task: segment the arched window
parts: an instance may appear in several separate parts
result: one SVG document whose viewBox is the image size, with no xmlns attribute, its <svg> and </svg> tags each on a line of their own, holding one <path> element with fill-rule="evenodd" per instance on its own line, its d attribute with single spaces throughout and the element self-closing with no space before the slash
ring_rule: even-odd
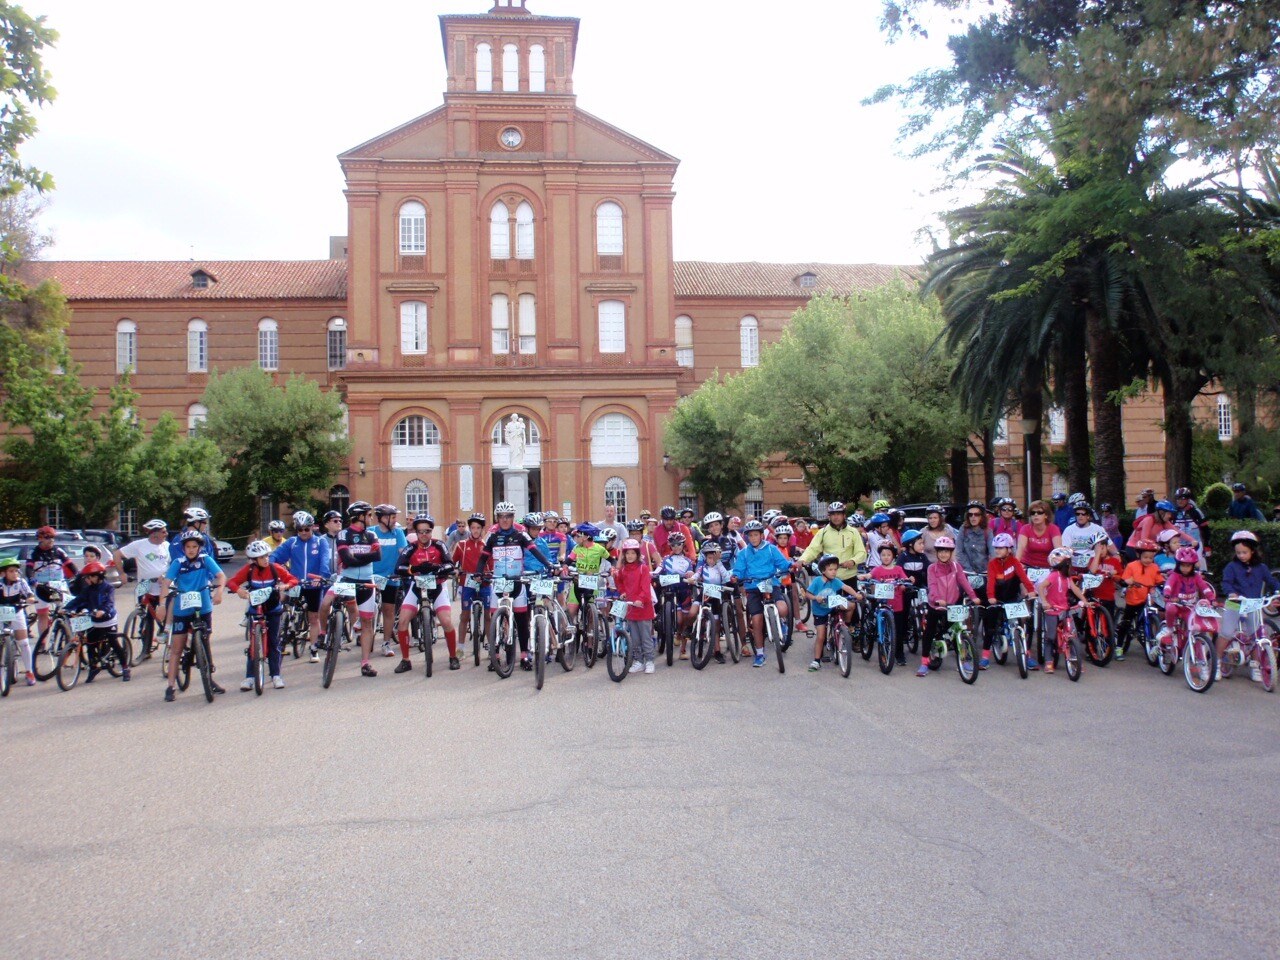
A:
<svg viewBox="0 0 1280 960">
<path fill-rule="evenodd" d="M 392 469 L 438 469 L 441 462 L 440 433 L 434 422 L 422 416 L 410 415 L 397 422 L 393 432 Z"/>
<path fill-rule="evenodd" d="M 412 255 L 420 255 L 426 253 L 426 208 L 421 202 L 409 201 L 400 206 L 399 219 L 399 248 L 401 254 Z"/>
<path fill-rule="evenodd" d="M 137 370 L 137 326 L 134 321 L 127 319 L 121 319 L 116 326 L 116 371 L 118 375 Z"/>
<path fill-rule="evenodd" d="M 612 477 L 606 481 L 604 488 L 604 501 L 606 507 L 613 506 L 616 511 L 616 518 L 619 523 L 625 523 L 627 519 L 627 486 L 624 480 L 618 477 Z"/>
<path fill-rule="evenodd" d="M 260 368 L 267 371 L 274 371 L 279 369 L 279 335 L 277 322 L 269 318 L 263 318 L 258 325 L 258 360 Z"/>
<path fill-rule="evenodd" d="M 345 515 L 346 509 L 350 502 L 350 494 L 348 488 L 343 485 L 335 485 L 330 489 L 328 499 L 329 505 L 329 509 L 337 511 Z"/>
<path fill-rule="evenodd" d="M 532 294 L 521 294 L 518 298 L 518 351 L 522 354 L 531 355 L 536 353 L 537 346 L 537 320 L 536 297 Z"/>
<path fill-rule="evenodd" d="M 1051 490 L 1053 494 L 1066 494 L 1068 486 L 1067 479 L 1065 475 L 1061 473 L 1055 473 L 1052 479 Z"/>
<path fill-rule="evenodd" d="M 410 519 L 417 514 L 430 512 L 430 500 L 428 484 L 419 479 L 413 479 L 405 486 L 405 507 L 406 513 Z"/>
<path fill-rule="evenodd" d="M 1059 407 L 1053 407 L 1048 411 L 1049 435 L 1049 442 L 1056 444 L 1064 443 L 1066 438 L 1065 412 Z"/>
<path fill-rule="evenodd" d="M 345 369 L 346 361 L 347 327 L 344 318 L 335 317 L 330 319 L 327 326 L 327 347 L 328 369 L 333 370 Z"/>
<path fill-rule="evenodd" d="M 401 354 L 406 355 L 425 355 L 428 351 L 428 313 L 426 303 L 418 301 L 405 301 L 400 308 L 401 342 Z"/>
<path fill-rule="evenodd" d="M 511 254 L 510 235 L 510 211 L 504 202 L 498 200 L 491 209 L 490 226 L 490 258 L 494 260 L 504 260 L 509 259 Z"/>
<path fill-rule="evenodd" d="M 601 353 L 624 353 L 626 347 L 625 306 L 621 301 L 613 300 L 599 302 L 598 312 L 599 349 Z"/>
<path fill-rule="evenodd" d="M 1233 434 L 1232 405 L 1229 396 L 1225 394 L 1219 394 L 1216 401 L 1218 438 L 1223 441 L 1232 439 Z"/>
<path fill-rule="evenodd" d="M 675 320 L 676 359 L 679 366 L 692 368 L 694 363 L 693 322 L 690 316 L 680 315 Z"/>
<path fill-rule="evenodd" d="M 493 352 L 497 355 L 507 354 L 511 353 L 510 336 L 510 311 L 509 298 L 503 294 L 494 294 L 491 301 L 492 343 Z"/>
<path fill-rule="evenodd" d="M 758 366 L 759 362 L 759 331 L 757 318 L 749 315 L 742 318 L 740 322 L 740 342 L 741 366 L 745 368 Z"/>
<path fill-rule="evenodd" d="M 596 212 L 596 251 L 598 255 L 622 255 L 624 251 L 623 230 L 623 211 L 620 205 L 614 202 L 606 202 L 599 205 Z"/>
<path fill-rule="evenodd" d="M 748 487 L 744 498 L 745 506 L 745 519 L 754 519 L 759 520 L 763 517 L 764 507 L 763 509 L 764 493 L 762 481 L 757 479 L 752 481 Z"/>
<path fill-rule="evenodd" d="M 945 499 L 949 497 L 952 487 L 949 477 L 944 475 L 938 477 L 935 484 L 935 489 L 937 494 L 940 499 Z"/>
<path fill-rule="evenodd" d="M 694 511 L 696 516 L 698 509 L 698 501 L 696 492 L 691 482 L 686 480 L 680 483 L 678 493 L 680 510 L 690 509 Z"/>
<path fill-rule="evenodd" d="M 527 201 L 523 201 L 517 206 L 516 215 L 516 258 L 523 260 L 532 260 L 535 256 L 535 235 L 534 212 L 533 208 Z"/>
<path fill-rule="evenodd" d="M 478 92 L 493 92 L 493 73 L 492 50 L 490 45 L 486 43 L 479 43 L 476 48 L 476 88 Z"/>
<path fill-rule="evenodd" d="M 994 478 L 994 493 L 997 498 L 1006 498 L 1011 497 L 1011 482 L 1009 474 L 1002 472 L 997 472 Z"/>
<path fill-rule="evenodd" d="M 197 403 L 193 403 L 188 406 L 187 414 L 188 426 L 188 435 L 192 437 L 196 436 L 200 427 L 208 418 L 208 410 L 203 404 Z"/>
<path fill-rule="evenodd" d="M 545 54 L 543 46 L 535 44 L 529 50 L 529 91 L 535 93 L 545 92 L 546 85 L 545 81 L 546 77 Z"/>
<path fill-rule="evenodd" d="M 508 413 L 501 416 L 495 424 L 491 434 L 493 446 L 506 446 L 505 427 L 510 414 Z M 540 431 L 536 423 L 531 419 L 525 417 L 526 429 L 526 440 L 527 448 L 540 445 Z"/>
<path fill-rule="evenodd" d="M 506 443 L 505 428 L 509 420 L 510 412 L 506 412 L 497 419 L 491 432 L 491 462 L 495 469 L 505 469 L 509 464 L 510 451 Z M 531 418 L 525 417 L 525 439 L 526 443 L 524 465 L 526 469 L 535 469 L 541 466 L 541 439 L 539 427 Z"/>
<path fill-rule="evenodd" d="M 638 429 L 634 421 L 624 414 L 611 413 L 600 417 L 593 426 L 591 437 L 591 461 L 594 466 L 635 466 L 639 464 Z"/>
<path fill-rule="evenodd" d="M 503 48 L 503 92 L 514 92 L 519 90 L 519 54 L 518 47 L 514 44 L 506 44 Z"/>
<path fill-rule="evenodd" d="M 201 373 L 207 372 L 208 366 L 208 327 L 206 322 L 200 319 L 192 319 L 188 324 L 188 372 Z"/>
</svg>

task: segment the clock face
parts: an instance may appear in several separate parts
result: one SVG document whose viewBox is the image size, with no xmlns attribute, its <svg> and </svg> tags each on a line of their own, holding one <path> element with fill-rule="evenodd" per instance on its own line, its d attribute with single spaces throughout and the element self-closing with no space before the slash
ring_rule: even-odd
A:
<svg viewBox="0 0 1280 960">
<path fill-rule="evenodd" d="M 514 149 L 519 148 L 523 141 L 523 137 L 520 131 L 513 127 L 508 127 L 501 133 L 500 138 L 501 144 L 509 149 Z"/>
</svg>

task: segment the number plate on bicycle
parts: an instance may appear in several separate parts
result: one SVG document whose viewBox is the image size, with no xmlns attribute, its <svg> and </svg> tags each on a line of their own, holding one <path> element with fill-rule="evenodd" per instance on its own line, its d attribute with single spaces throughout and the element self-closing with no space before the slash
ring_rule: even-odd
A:
<svg viewBox="0 0 1280 960">
<path fill-rule="evenodd" d="M 386 589 L 388 578 L 374 574 L 372 580 L 374 587 L 380 591 Z"/>
<path fill-rule="evenodd" d="M 62 579 L 55 579 L 47 582 L 48 588 L 66 595 L 70 592 L 69 587 L 66 581 Z"/>
<path fill-rule="evenodd" d="M 618 600 L 613 603 L 611 607 L 611 615 L 616 619 L 625 619 L 630 608 L 626 601 Z"/>
<path fill-rule="evenodd" d="M 179 609 L 184 610 L 200 609 L 203 604 L 201 591 L 189 591 L 180 594 L 179 599 Z"/>
<path fill-rule="evenodd" d="M 1072 561 L 1074 566 L 1078 568 L 1087 567 L 1094 556 L 1091 551 L 1074 551 L 1072 555 Z"/>
<path fill-rule="evenodd" d="M 143 580 L 138 583 L 135 590 L 135 597 L 140 600 L 149 594 L 152 587 L 156 582 L 153 580 Z"/>
<path fill-rule="evenodd" d="M 6 623 L 15 622 L 18 618 L 19 612 L 16 608 L 9 606 L 0 607 L 0 623 Z"/>
<path fill-rule="evenodd" d="M 955 623 L 962 623 L 967 621 L 969 616 L 969 607 L 962 605 L 947 606 L 947 616 L 948 622 Z"/>
<path fill-rule="evenodd" d="M 832 594 L 827 599 L 827 605 L 829 609 L 844 609 L 848 607 L 848 601 L 845 596 L 838 594 Z"/>
<path fill-rule="evenodd" d="M 415 578 L 415 582 L 419 590 L 426 591 L 434 591 L 437 587 L 437 579 L 433 576 L 419 576 Z"/>
<path fill-rule="evenodd" d="M 578 577 L 578 585 L 580 589 L 590 591 L 597 591 L 599 582 L 599 575 L 580 574 Z"/>
<path fill-rule="evenodd" d="M 673 586 L 679 583 L 681 577 L 677 574 L 663 574 L 659 576 L 659 582 L 660 586 L 665 587 Z"/>
<path fill-rule="evenodd" d="M 301 583 L 287 590 L 285 595 L 290 598 L 296 598 L 300 597 L 302 589 Z"/>
<path fill-rule="evenodd" d="M 72 631 L 76 633 L 82 633 L 87 631 L 93 627 L 92 617 L 85 615 L 72 617 L 70 622 Z"/>
<path fill-rule="evenodd" d="M 472 590 L 479 589 L 481 585 L 478 579 L 475 575 L 467 575 L 464 584 L 465 587 Z"/>
<path fill-rule="evenodd" d="M 1243 598 L 1239 600 L 1239 607 L 1241 615 L 1246 615 L 1256 613 L 1264 609 L 1268 605 L 1267 598 Z"/>
<path fill-rule="evenodd" d="M 1205 601 L 1201 601 L 1196 604 L 1195 610 L 1196 615 L 1202 618 L 1220 618 L 1220 613 L 1212 604 Z"/>
<path fill-rule="evenodd" d="M 339 581 L 341 582 L 335 582 L 332 586 L 332 591 L 336 597 L 351 599 L 356 598 L 356 584 L 352 582 Z"/>
<path fill-rule="evenodd" d="M 497 578 L 492 581 L 492 588 L 495 594 L 507 594 L 511 593 L 514 587 L 513 581 L 503 578 Z"/>
<path fill-rule="evenodd" d="M 773 582 L 770 580 L 763 580 L 757 586 L 758 591 L 763 594 L 771 594 L 773 590 L 774 586 Z"/>
<path fill-rule="evenodd" d="M 259 588 L 250 592 L 249 601 L 252 606 L 260 606 L 266 603 L 270 599 L 272 592 L 272 588 Z"/>
<path fill-rule="evenodd" d="M 875 583 L 873 595 L 875 599 L 884 600 L 888 600 L 893 598 L 896 590 L 895 584 L 887 583 Z"/>
<path fill-rule="evenodd" d="M 1081 585 L 1084 590 L 1094 590 L 1101 586 L 1104 578 L 1100 575 L 1092 574 L 1083 574 Z"/>
<path fill-rule="evenodd" d="M 534 596 L 550 597 L 554 595 L 556 591 L 556 581 L 549 579 L 535 579 L 532 584 Z"/>
<path fill-rule="evenodd" d="M 1050 572 L 1048 569 L 1038 568 L 1030 568 L 1026 571 L 1029 580 L 1034 584 L 1037 584 L 1046 578 Z"/>
<path fill-rule="evenodd" d="M 1006 618 L 1011 619 L 1020 619 L 1029 618 L 1030 614 L 1026 602 L 1018 602 L 1016 603 L 1007 603 L 1002 605 Z"/>
<path fill-rule="evenodd" d="M 721 599 L 723 592 L 723 588 L 721 584 L 707 583 L 702 584 L 702 591 L 705 598 L 710 599 Z"/>
</svg>

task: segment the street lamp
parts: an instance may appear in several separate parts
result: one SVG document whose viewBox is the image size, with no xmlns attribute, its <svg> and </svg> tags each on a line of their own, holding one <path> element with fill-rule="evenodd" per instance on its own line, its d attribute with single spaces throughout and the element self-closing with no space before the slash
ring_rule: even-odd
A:
<svg viewBox="0 0 1280 960">
<path fill-rule="evenodd" d="M 362 456 L 357 463 L 359 474 L 363 478 L 366 474 L 366 459 Z"/>
</svg>

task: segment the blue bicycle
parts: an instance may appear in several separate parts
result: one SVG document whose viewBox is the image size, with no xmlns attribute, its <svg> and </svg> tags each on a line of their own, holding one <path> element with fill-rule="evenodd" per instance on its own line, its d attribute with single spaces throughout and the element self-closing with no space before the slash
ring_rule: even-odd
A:
<svg viewBox="0 0 1280 960">
<path fill-rule="evenodd" d="M 896 624 L 893 611 L 890 606 L 898 587 L 915 585 L 913 580 L 876 580 L 869 583 L 869 589 L 865 590 L 872 613 L 872 619 L 879 666 L 884 675 L 890 674 L 895 664 Z"/>
<path fill-rule="evenodd" d="M 626 600 L 615 600 L 610 609 L 611 624 L 610 634 L 605 653 L 606 665 L 609 677 L 615 682 L 620 683 L 628 674 L 634 658 L 627 622 L 627 613 L 630 606 Z"/>
</svg>

